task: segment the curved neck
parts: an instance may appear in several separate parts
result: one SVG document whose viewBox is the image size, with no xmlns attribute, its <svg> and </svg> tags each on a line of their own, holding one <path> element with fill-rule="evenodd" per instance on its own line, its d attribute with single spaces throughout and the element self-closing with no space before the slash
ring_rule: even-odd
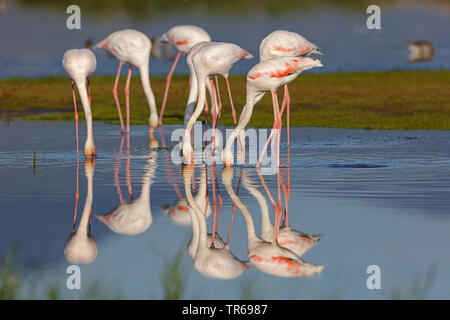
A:
<svg viewBox="0 0 450 320">
<path fill-rule="evenodd" d="M 93 131 L 92 118 L 91 105 L 89 100 L 87 91 L 86 86 L 86 80 L 84 79 L 80 79 L 82 80 L 75 81 L 77 86 L 84 112 L 87 125 L 86 147 L 92 147 L 94 139 L 93 138 Z"/>
<path fill-rule="evenodd" d="M 145 172 L 142 178 L 142 185 L 140 198 L 144 199 L 147 201 L 151 200 L 150 199 L 150 188 L 153 181 L 154 176 L 155 172 L 157 157 L 157 152 L 155 151 L 151 151 L 149 155 L 149 160 L 148 158 L 147 163 L 144 168 Z"/>
<path fill-rule="evenodd" d="M 148 63 L 146 63 L 141 66 L 137 67 L 139 68 L 141 81 L 145 95 L 146 96 L 150 112 L 150 117 L 151 119 L 156 117 L 157 119 L 157 112 L 155 98 L 154 94 L 151 87 L 149 75 L 149 70 Z"/>
<path fill-rule="evenodd" d="M 185 136 L 190 138 L 190 131 L 203 110 L 205 103 L 206 95 L 206 91 L 205 87 L 206 87 L 207 76 L 202 74 L 196 74 L 196 76 L 198 84 L 198 98 L 196 107 L 194 112 L 190 118 L 186 126 L 185 135 Z M 190 139 L 186 141 L 190 143 Z"/>
<path fill-rule="evenodd" d="M 198 95 L 198 83 L 196 74 L 192 64 L 192 62 L 187 59 L 188 66 L 190 71 L 191 80 L 191 84 L 189 94 L 188 100 L 185 111 L 184 121 L 184 125 L 186 128 L 187 123 L 192 115 Z"/>
<path fill-rule="evenodd" d="M 93 199 L 93 185 L 94 167 L 94 163 L 85 162 L 85 171 L 87 179 L 87 186 L 88 184 L 86 199 L 82 215 L 79 226 L 77 230 L 77 235 L 80 231 L 84 235 L 88 235 L 88 228 L 90 220 L 91 211 Z"/>
<path fill-rule="evenodd" d="M 266 199 L 260 191 L 254 185 L 249 179 L 249 178 L 244 175 L 242 179 L 244 188 L 249 191 L 250 194 L 255 197 L 260 207 L 261 213 L 261 227 L 263 235 L 267 233 L 272 233 L 274 228 L 270 221 L 269 210 Z"/>
<path fill-rule="evenodd" d="M 206 220 L 194 198 L 191 191 L 191 177 L 185 177 L 184 180 L 186 196 L 187 202 L 188 200 L 189 205 L 193 210 L 195 215 L 194 219 L 191 209 L 190 211 L 192 220 L 196 219 L 198 223 L 199 229 L 198 247 L 203 246 L 204 248 L 208 248 L 207 243 L 207 233 Z"/>
<path fill-rule="evenodd" d="M 248 209 L 236 194 L 233 189 L 231 183 L 231 181 L 224 181 L 225 186 L 228 193 L 233 202 L 237 204 L 243 215 L 246 222 L 248 238 L 249 244 L 257 240 L 259 238 L 256 236 L 254 222 L 252 217 L 251 214 Z"/>
</svg>

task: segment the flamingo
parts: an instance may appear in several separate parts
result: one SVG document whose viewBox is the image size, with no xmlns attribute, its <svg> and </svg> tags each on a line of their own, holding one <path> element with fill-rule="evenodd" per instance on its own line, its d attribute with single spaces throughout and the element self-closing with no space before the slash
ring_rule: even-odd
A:
<svg viewBox="0 0 450 320">
<path fill-rule="evenodd" d="M 87 192 L 86 199 L 80 223 L 77 230 L 75 232 L 78 199 L 76 196 L 76 203 L 73 222 L 72 232 L 67 238 L 64 249 L 64 254 L 68 262 L 74 264 L 90 264 L 96 259 L 98 252 L 98 247 L 96 241 L 91 233 L 91 219 L 93 196 L 93 180 L 95 164 L 95 160 L 86 159 L 85 164 L 85 171 L 87 179 L 87 183 L 88 187 Z M 78 193 L 78 169 L 79 163 L 77 159 L 77 195 Z"/>
<path fill-rule="evenodd" d="M 227 80 L 230 69 L 240 60 L 253 58 L 252 54 L 238 46 L 232 43 L 214 42 L 209 42 L 202 46 L 191 58 L 198 84 L 198 98 L 196 107 L 194 112 L 187 123 L 185 129 L 185 133 L 182 144 L 183 158 L 189 162 L 193 155 L 192 153 L 193 149 L 191 143 L 191 129 L 198 118 L 204 106 L 206 97 L 205 89 L 208 76 L 217 75 L 223 75 Z M 213 107 L 213 127 L 215 130 L 220 110 L 220 102 L 216 113 L 216 106 Z M 215 133 L 213 133 L 213 149 L 215 142 Z M 211 77 L 211 87 L 215 86 Z"/>
<path fill-rule="evenodd" d="M 320 60 L 306 57 L 280 57 L 263 61 L 254 66 L 247 74 L 247 86 L 246 103 L 241 113 L 238 124 L 230 136 L 223 151 L 223 163 L 227 166 L 233 165 L 234 161 L 234 157 L 231 151 L 235 138 L 242 134 L 252 115 L 254 105 L 259 102 L 267 91 L 271 91 L 274 113 L 274 122 L 271 133 L 260 156 L 257 165 L 258 168 L 265 151 L 276 130 L 280 133 L 281 127 L 281 116 L 283 109 L 280 112 L 278 104 L 277 91 L 278 87 L 291 82 L 301 73 L 306 70 L 316 67 L 322 67 Z M 278 144 L 278 166 L 280 162 L 279 157 L 279 141 Z M 278 140 L 281 138 L 278 133 Z"/>
<path fill-rule="evenodd" d="M 271 242 L 265 240 L 257 236 L 255 230 L 254 222 L 250 212 L 234 191 L 232 187 L 233 169 L 225 167 L 222 172 L 222 180 L 231 199 L 237 204 L 243 215 L 247 225 L 248 247 L 248 257 L 251 264 L 261 271 L 275 276 L 284 277 L 310 276 L 322 272 L 323 266 L 314 265 L 304 261 L 289 249 L 280 247 L 275 239 Z M 246 180 L 245 171 L 242 180 Z"/>
<path fill-rule="evenodd" d="M 260 61 L 263 61 L 274 58 L 279 57 L 308 56 L 312 54 L 319 55 L 323 55 L 319 48 L 314 44 L 310 42 L 300 35 L 296 33 L 284 30 L 278 30 L 271 33 L 263 39 L 260 45 Z M 290 96 L 287 83 L 284 86 L 284 96 L 282 104 L 282 109 L 284 109 L 284 105 L 287 104 L 287 140 L 289 146 L 290 138 L 289 130 L 290 108 Z"/>
<path fill-rule="evenodd" d="M 77 87 L 86 119 L 87 127 L 87 133 L 84 150 L 86 157 L 95 157 L 97 153 L 94 142 L 91 107 L 90 90 L 86 90 L 86 81 L 89 89 L 89 78 L 95 71 L 97 63 L 96 62 L 96 58 L 93 52 L 88 49 L 72 49 L 65 52 L 62 62 L 64 69 L 72 83 L 72 91 L 75 115 L 76 131 L 76 139 L 77 157 L 79 148 L 78 141 L 78 116 L 74 83 Z"/>
<path fill-rule="evenodd" d="M 170 43 L 178 52 L 175 58 L 172 66 L 168 75 L 167 75 L 164 95 L 159 117 L 158 122 L 158 126 L 162 126 L 162 120 L 167 100 L 171 79 L 181 54 L 185 55 L 189 53 L 192 47 L 201 42 L 210 42 L 211 38 L 207 32 L 203 29 L 199 27 L 191 25 L 179 25 L 172 28 L 161 36 L 160 41 Z M 192 77 L 192 71 L 190 76 Z M 192 83 L 192 78 L 190 82 Z"/>
<path fill-rule="evenodd" d="M 140 196 L 127 203 L 122 203 L 109 213 L 102 215 L 96 213 L 95 217 L 104 223 L 113 231 L 120 234 L 129 235 L 136 235 L 144 232 L 152 225 L 152 217 L 150 201 L 150 188 L 153 182 L 157 160 L 157 151 L 151 150 L 149 154 L 147 162 L 144 168 L 144 174 L 142 178 L 142 184 Z"/>
<path fill-rule="evenodd" d="M 199 230 L 199 236 L 197 249 L 194 258 L 194 268 L 198 270 L 201 274 L 207 277 L 219 279 L 233 279 L 240 276 L 249 268 L 249 264 L 240 260 L 233 255 L 227 245 L 221 249 L 214 247 L 208 245 L 206 221 L 205 217 L 200 208 L 195 201 L 191 191 L 191 182 L 193 174 L 194 164 L 183 166 L 183 176 L 185 187 L 186 197 L 190 206 L 194 212 L 189 211 L 193 217 L 195 213 L 198 222 Z"/>
<path fill-rule="evenodd" d="M 114 86 L 112 91 L 118 112 L 122 133 L 125 132 L 117 90 L 121 69 L 123 63 L 129 63 L 127 79 L 125 87 L 126 107 L 126 132 L 129 133 L 130 112 L 129 89 L 133 64 L 139 69 L 142 86 L 148 103 L 150 114 L 149 118 L 150 132 L 157 126 L 158 118 L 156 107 L 155 97 L 152 90 L 149 77 L 149 67 L 150 53 L 152 45 L 150 40 L 144 33 L 131 29 L 125 29 L 111 34 L 92 48 L 96 49 L 101 48 L 112 54 L 119 60 L 119 64 Z"/>
</svg>

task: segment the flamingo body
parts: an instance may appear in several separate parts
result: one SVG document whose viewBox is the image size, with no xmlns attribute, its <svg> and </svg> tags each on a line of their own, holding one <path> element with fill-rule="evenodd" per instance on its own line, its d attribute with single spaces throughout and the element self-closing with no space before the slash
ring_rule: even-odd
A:
<svg viewBox="0 0 450 320">
<path fill-rule="evenodd" d="M 175 47 L 177 51 L 183 54 L 187 54 L 191 49 L 195 45 L 200 42 L 207 41 L 207 42 L 211 41 L 211 38 L 207 32 L 203 29 L 199 27 L 191 25 L 179 25 L 172 28 L 161 36 L 161 40 L 169 43 Z"/>
</svg>

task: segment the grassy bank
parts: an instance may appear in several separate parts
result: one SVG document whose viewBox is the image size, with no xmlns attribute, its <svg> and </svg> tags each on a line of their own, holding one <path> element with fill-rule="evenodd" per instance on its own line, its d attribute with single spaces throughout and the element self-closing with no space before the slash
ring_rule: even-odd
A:
<svg viewBox="0 0 450 320">
<path fill-rule="evenodd" d="M 305 126 L 380 129 L 450 129 L 450 71 L 391 71 L 389 72 L 363 72 L 320 74 L 303 74 L 290 84 L 291 102 L 291 126 Z M 63 77 L 49 77 L 36 79 L 0 79 L 0 109 L 3 120 L 19 116 L 29 120 L 73 120 L 73 108 L 70 81 Z M 92 100 L 94 120 L 114 123 L 118 123 L 117 113 L 111 91 L 114 81 L 114 76 L 96 76 L 91 81 Z M 163 122 L 167 124 L 183 123 L 184 110 L 188 95 L 187 76 L 174 76 Z M 139 78 L 133 77 L 131 87 L 131 122 L 137 124 L 146 124 L 148 120 L 148 109 Z M 270 95 L 266 95 L 255 107 L 250 125 L 269 127 L 273 121 L 273 114 Z M 235 104 L 239 115 L 245 101 L 245 75 L 229 77 Z M 220 123 L 228 125 L 233 124 L 226 92 L 225 81 L 221 79 L 221 92 L 224 105 Z M 151 77 L 159 111 L 161 104 L 165 82 L 164 77 Z M 125 81 L 123 76 L 119 86 L 119 99 L 125 116 L 125 102 L 123 88 Z M 280 104 L 283 90 L 279 91 Z M 82 109 L 79 116 L 83 117 Z"/>
</svg>

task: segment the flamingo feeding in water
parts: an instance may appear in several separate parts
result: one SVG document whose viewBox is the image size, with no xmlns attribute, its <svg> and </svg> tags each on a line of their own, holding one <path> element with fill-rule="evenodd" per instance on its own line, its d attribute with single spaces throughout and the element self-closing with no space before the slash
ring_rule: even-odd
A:
<svg viewBox="0 0 450 320">
<path fill-rule="evenodd" d="M 267 91 L 271 91 L 274 111 L 274 124 L 270 135 L 260 155 L 257 165 L 259 167 L 263 155 L 277 128 L 278 131 L 278 167 L 280 162 L 279 148 L 280 144 L 281 117 L 283 110 L 280 111 L 278 103 L 277 92 L 278 87 L 291 82 L 301 73 L 312 68 L 323 66 L 320 60 L 306 57 L 280 57 L 263 61 L 254 66 L 247 74 L 247 86 L 246 103 L 241 113 L 238 124 L 230 136 L 223 151 L 223 163 L 227 166 L 233 165 L 234 161 L 234 157 L 231 151 L 234 141 L 243 131 L 250 120 L 253 110 L 254 105 L 259 102 Z"/>
<path fill-rule="evenodd" d="M 296 33 L 284 30 L 278 30 L 271 33 L 263 39 L 260 45 L 260 61 L 264 61 L 270 59 L 278 57 L 283 57 L 306 56 L 313 54 L 319 55 L 323 55 L 318 47 L 314 44 L 310 42 L 300 35 Z M 288 146 L 290 140 L 289 129 L 290 107 L 290 96 L 287 83 L 284 86 L 284 95 L 282 105 L 282 109 L 284 109 L 284 105 L 287 105 L 287 136 Z"/>
<path fill-rule="evenodd" d="M 92 123 L 91 102 L 89 84 L 89 78 L 95 71 L 97 63 L 96 62 L 96 58 L 93 52 L 88 49 L 72 49 L 65 52 L 62 63 L 65 70 L 72 82 L 72 89 L 76 127 L 76 137 L 77 157 L 79 152 L 78 139 L 78 116 L 74 83 L 75 83 L 78 89 L 87 124 L 87 135 L 84 150 L 84 152 L 87 157 L 96 156 L 96 150 L 94 142 L 93 130 Z M 86 90 L 86 80 L 88 85 L 88 90 Z"/>
<path fill-rule="evenodd" d="M 165 90 L 162 104 L 161 108 L 158 122 L 158 126 L 162 126 L 162 121 L 163 115 L 167 101 L 168 94 L 170 86 L 171 79 L 181 54 L 185 55 L 189 53 L 192 47 L 198 43 L 203 42 L 210 42 L 211 38 L 207 32 L 203 29 L 199 27 L 191 25 L 179 25 L 172 28 L 161 36 L 160 41 L 170 43 L 178 52 L 175 58 L 172 66 L 167 76 Z M 191 78 L 192 76 L 192 71 L 191 73 Z M 192 82 L 192 77 L 191 79 L 191 84 Z"/>
<path fill-rule="evenodd" d="M 193 149 L 191 143 L 191 129 L 203 110 L 206 98 L 206 84 L 208 76 L 221 75 L 228 79 L 229 71 L 234 64 L 243 59 L 249 59 L 254 57 L 251 53 L 232 43 L 214 42 L 209 42 L 202 46 L 196 53 L 192 55 L 191 59 L 197 80 L 198 86 L 198 98 L 196 107 L 185 128 L 185 134 L 183 139 L 182 148 L 183 157 L 186 161 L 190 162 L 193 155 Z M 220 112 L 220 101 L 218 106 L 213 106 L 213 128 L 216 128 L 218 116 Z M 212 78 L 209 79 L 213 89 L 214 85 Z M 215 143 L 215 135 L 213 132 L 213 148 Z M 213 98 L 213 104 L 215 103 Z"/>
<path fill-rule="evenodd" d="M 125 29 L 111 34 L 106 38 L 94 46 L 94 49 L 101 48 L 112 54 L 119 60 L 119 64 L 114 86 L 112 90 L 119 116 L 122 133 L 125 132 L 117 90 L 121 69 L 123 63 L 129 63 L 127 79 L 125 87 L 126 109 L 126 132 L 129 133 L 130 112 L 129 91 L 133 64 L 139 69 L 142 86 L 148 103 L 150 114 L 149 118 L 150 132 L 157 126 L 158 120 L 155 98 L 151 86 L 149 76 L 149 67 L 150 53 L 152 45 L 150 39 L 144 34 L 136 30 L 130 29 Z"/>
</svg>

